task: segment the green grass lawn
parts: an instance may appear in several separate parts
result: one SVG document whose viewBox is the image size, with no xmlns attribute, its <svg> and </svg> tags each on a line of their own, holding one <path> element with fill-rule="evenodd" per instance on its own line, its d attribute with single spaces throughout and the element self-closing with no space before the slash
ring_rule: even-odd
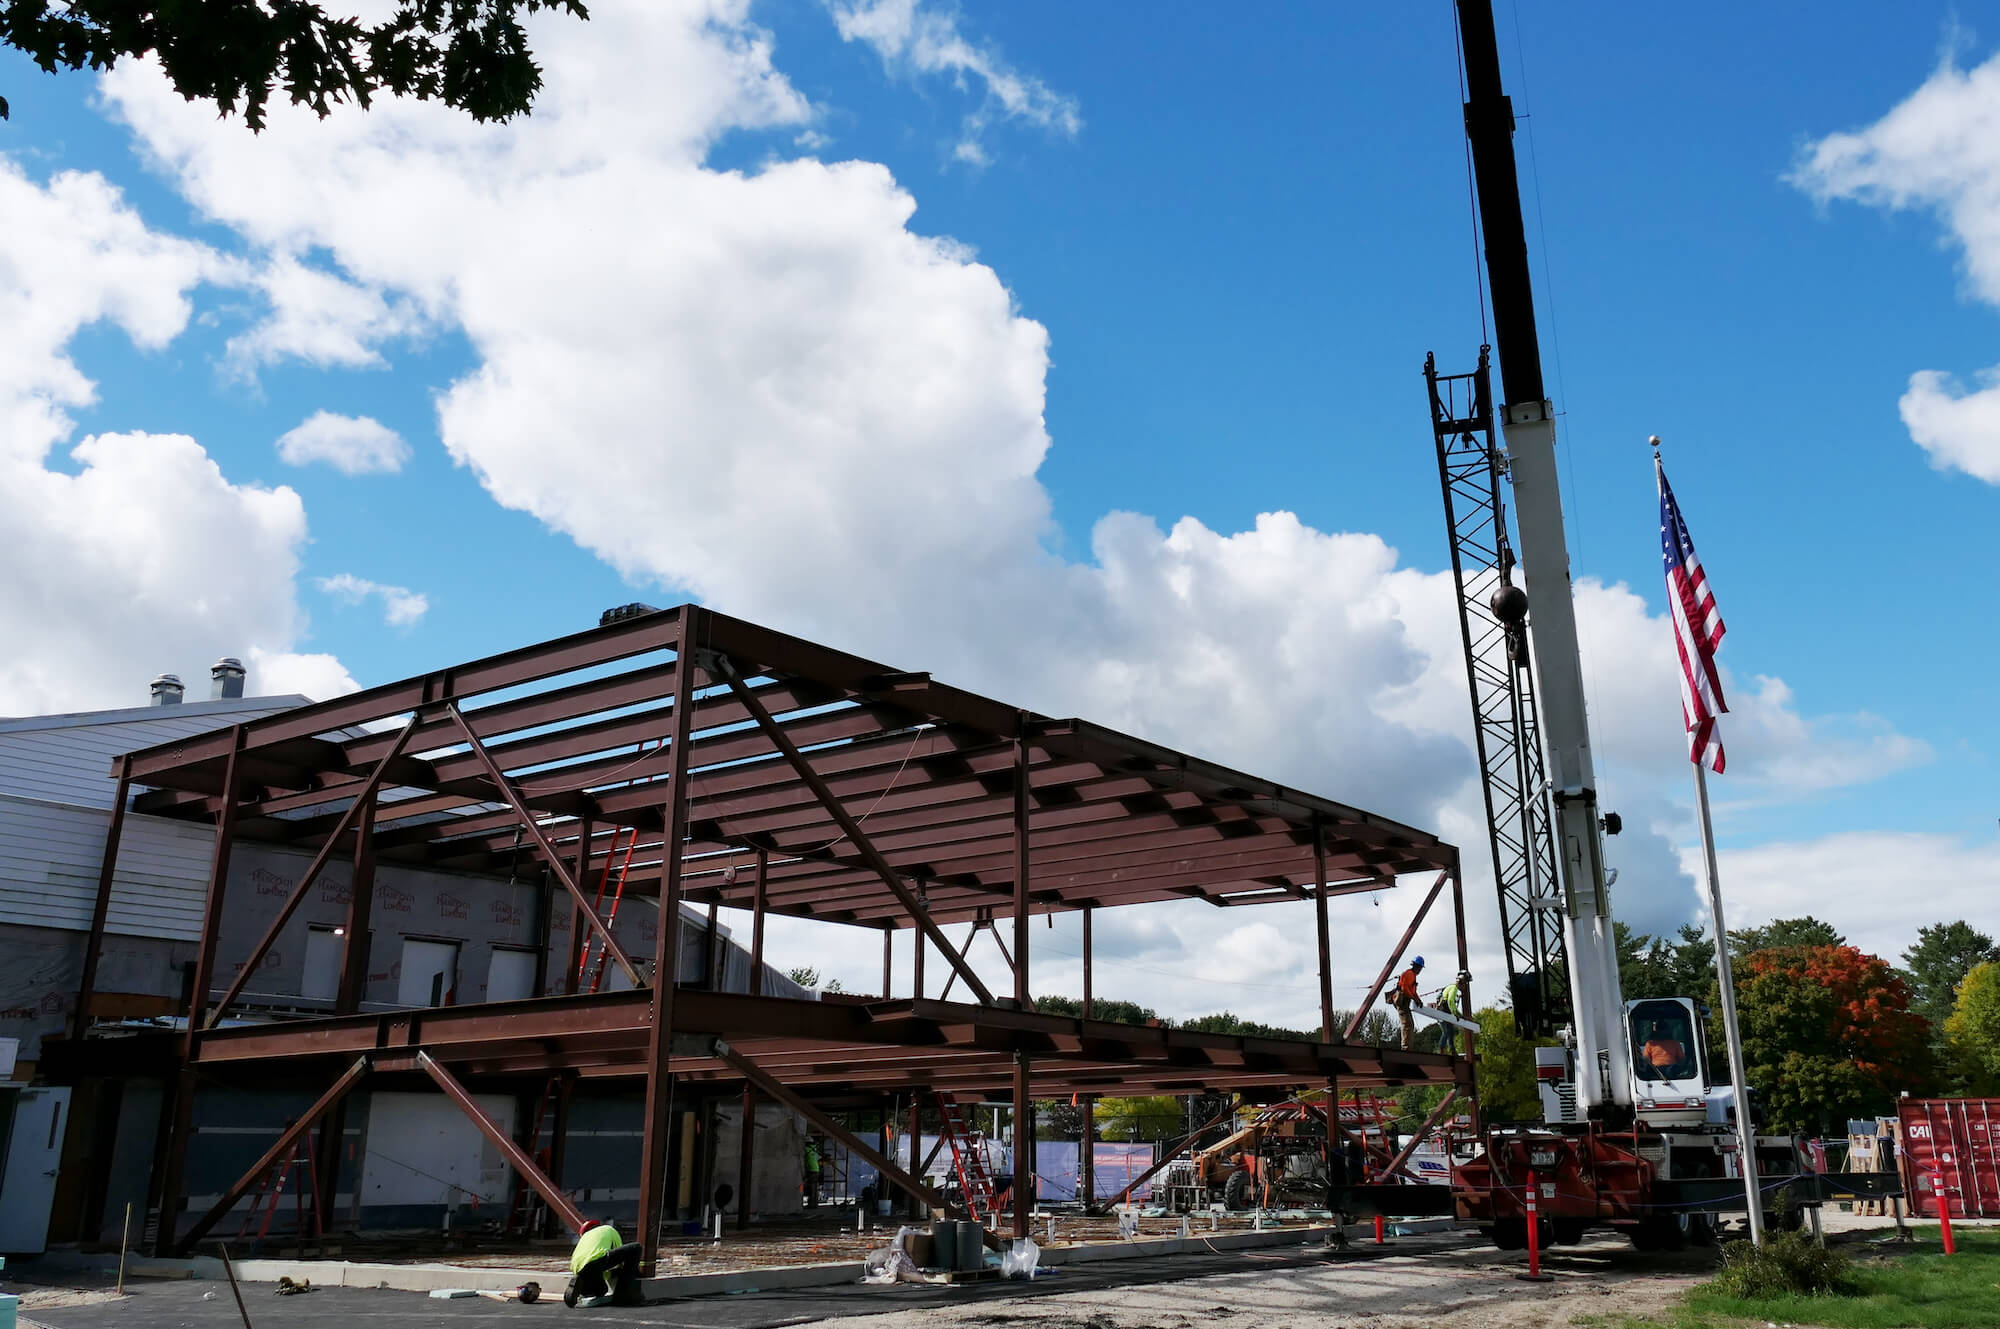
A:
<svg viewBox="0 0 2000 1329">
<path fill-rule="evenodd" d="M 1844 1244 L 1854 1259 L 1852 1296 L 1785 1296 L 1736 1301 L 1707 1283 L 1687 1293 L 1685 1305 L 1657 1320 L 1627 1319 L 1628 1326 L 1665 1325 L 1673 1329 L 1734 1329 L 1751 1325 L 1810 1326 L 1814 1329 L 2000 1329 L 2000 1229 L 1955 1229 L 1957 1255 L 1942 1255 L 1937 1226 L 1913 1226 L 1914 1247 Z"/>
</svg>

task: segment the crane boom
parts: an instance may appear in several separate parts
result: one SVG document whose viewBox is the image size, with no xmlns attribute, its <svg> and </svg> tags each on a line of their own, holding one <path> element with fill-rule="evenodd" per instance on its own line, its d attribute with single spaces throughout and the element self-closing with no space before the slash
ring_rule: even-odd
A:
<svg viewBox="0 0 2000 1329">
<path fill-rule="evenodd" d="M 1532 651 L 1551 814 L 1546 821 L 1560 875 L 1568 978 L 1575 1042 L 1578 1104 L 1632 1106 L 1631 1072 L 1623 1052 L 1623 1004 L 1602 852 L 1600 823 L 1555 453 L 1553 405 L 1545 396 L 1513 142 L 1514 114 L 1502 82 L 1490 0 L 1455 0 L 1466 75 L 1465 125 L 1472 155 L 1502 388 L 1498 408 L 1527 605 L 1526 632 Z"/>
</svg>

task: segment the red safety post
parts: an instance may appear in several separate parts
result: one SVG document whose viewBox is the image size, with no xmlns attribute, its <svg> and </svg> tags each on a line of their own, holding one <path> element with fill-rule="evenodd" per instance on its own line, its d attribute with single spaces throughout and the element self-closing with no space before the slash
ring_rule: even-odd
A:
<svg viewBox="0 0 2000 1329">
<path fill-rule="evenodd" d="M 1552 1281 L 1552 1276 L 1542 1273 L 1540 1266 L 1540 1241 L 1538 1208 L 1539 1184 L 1534 1173 L 1530 1172 L 1526 1189 L 1526 1206 L 1527 1247 L 1529 1255 L 1529 1266 L 1528 1273 L 1516 1276 L 1523 1281 Z"/>
<path fill-rule="evenodd" d="M 1942 1169 L 1932 1172 L 1932 1186 L 1941 1229 L 1941 1236 L 1944 1253 L 1949 1256 L 1955 1254 L 1955 1245 L 1949 1212 L 1950 1204 L 1949 1196 L 1945 1189 Z"/>
<path fill-rule="evenodd" d="M 1385 1245 L 1385 1230 L 1384 1217 L 1378 1213 L 1374 1218 L 1374 1234 L 1376 1245 Z"/>
</svg>

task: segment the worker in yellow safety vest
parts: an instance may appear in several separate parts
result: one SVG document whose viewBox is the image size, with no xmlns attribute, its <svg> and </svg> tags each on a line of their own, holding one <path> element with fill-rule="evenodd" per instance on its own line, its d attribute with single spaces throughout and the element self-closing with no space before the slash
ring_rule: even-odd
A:
<svg viewBox="0 0 2000 1329">
<path fill-rule="evenodd" d="M 645 1304 L 638 1285 L 641 1250 L 639 1243 L 621 1243 L 619 1235 L 611 1225 L 594 1219 L 584 1223 L 571 1260 L 572 1278 L 564 1296 L 565 1305 L 574 1309 L 580 1304 L 634 1306 Z"/>
</svg>

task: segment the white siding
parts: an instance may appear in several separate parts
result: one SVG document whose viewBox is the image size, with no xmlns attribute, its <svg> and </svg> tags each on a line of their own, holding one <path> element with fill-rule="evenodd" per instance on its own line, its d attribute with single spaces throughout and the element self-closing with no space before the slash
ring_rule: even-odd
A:
<svg viewBox="0 0 2000 1329">
<path fill-rule="evenodd" d="M 99 713 L 0 722 L 0 794 L 109 809 L 116 786 L 109 773 L 117 756 L 161 743 L 205 733 L 225 725 L 281 712 L 304 702 L 300 696 L 282 696 Z"/>
<path fill-rule="evenodd" d="M 85 930 L 90 924 L 110 812 L 0 795 L 0 923 Z M 107 933 L 177 940 L 196 940 L 200 931 L 203 895 L 213 840 L 211 827 L 127 814 L 107 922 Z"/>
</svg>

